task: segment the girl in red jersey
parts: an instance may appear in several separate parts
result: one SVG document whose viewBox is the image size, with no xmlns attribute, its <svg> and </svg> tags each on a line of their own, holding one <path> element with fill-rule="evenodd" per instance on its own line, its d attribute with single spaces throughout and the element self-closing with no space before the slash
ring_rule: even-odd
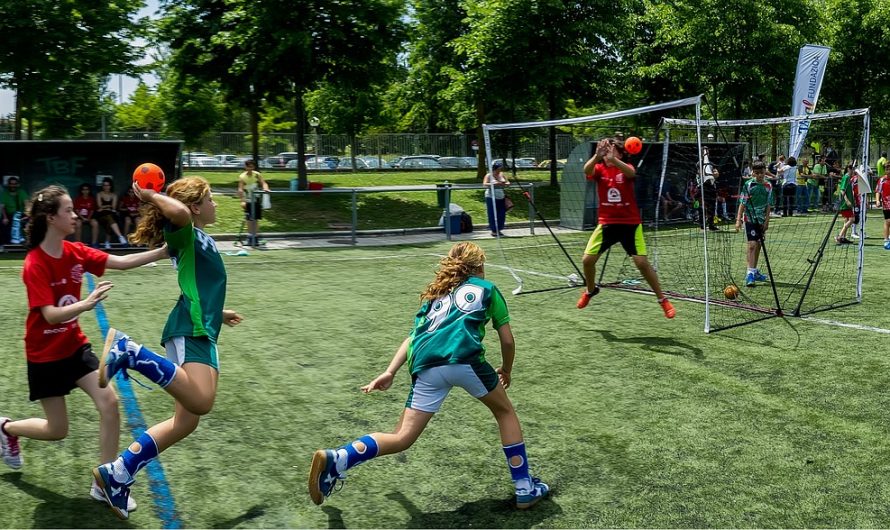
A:
<svg viewBox="0 0 890 530">
<path fill-rule="evenodd" d="M 624 161 L 624 152 L 620 142 L 604 138 L 597 145 L 594 155 L 585 163 L 584 170 L 588 180 L 596 180 L 599 203 L 599 223 L 592 235 L 585 250 L 582 262 L 586 281 L 586 288 L 576 304 L 579 309 L 586 307 L 592 297 L 600 291 L 596 284 L 596 264 L 600 256 L 615 243 L 620 243 L 653 290 L 666 318 L 675 318 L 675 309 L 662 292 L 657 274 L 648 262 L 640 215 L 634 193 L 634 180 L 636 171 L 633 165 Z"/>
<path fill-rule="evenodd" d="M 75 240 L 79 242 L 83 242 L 82 235 L 82 228 L 84 223 L 88 223 L 91 228 L 91 246 L 97 248 L 99 226 L 98 222 L 94 217 L 97 207 L 96 201 L 91 192 L 91 188 L 89 184 L 83 183 L 79 189 L 80 195 L 73 200 L 73 205 L 76 216 Z"/>
<path fill-rule="evenodd" d="M 112 388 L 99 388 L 98 361 L 78 323 L 79 315 L 92 309 L 107 296 L 113 284 L 102 280 L 85 299 L 81 299 L 83 277 L 86 272 L 100 277 L 107 269 L 130 269 L 167 257 L 166 248 L 123 256 L 110 255 L 82 244 L 64 240 L 75 232 L 78 218 L 71 198 L 62 187 L 50 186 L 33 194 L 27 244 L 30 249 L 25 259 L 22 275 L 27 290 L 29 311 L 27 316 L 25 342 L 30 400 L 41 402 L 46 418 L 31 418 L 13 421 L 6 417 L 0 417 L 0 449 L 5 463 L 14 469 L 20 469 L 23 464 L 18 437 L 40 440 L 61 440 L 67 436 L 69 424 L 65 396 L 77 386 L 91 397 L 100 415 L 100 463 L 116 457 L 119 444 L 120 420 L 117 396 Z M 98 500 L 105 500 L 95 484 L 89 493 Z"/>
</svg>

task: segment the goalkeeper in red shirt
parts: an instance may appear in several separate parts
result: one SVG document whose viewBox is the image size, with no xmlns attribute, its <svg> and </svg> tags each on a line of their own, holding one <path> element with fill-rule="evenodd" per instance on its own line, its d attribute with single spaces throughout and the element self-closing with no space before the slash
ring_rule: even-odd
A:
<svg viewBox="0 0 890 530">
<path fill-rule="evenodd" d="M 601 255 L 616 243 L 620 243 L 653 290 L 666 318 L 674 318 L 676 311 L 661 289 L 657 274 L 648 261 L 640 214 L 634 194 L 634 182 L 636 171 L 633 165 L 624 161 L 624 147 L 616 140 L 603 139 L 597 145 L 594 155 L 585 163 L 584 170 L 588 180 L 596 181 L 599 204 L 599 223 L 589 240 L 582 261 L 587 286 L 576 305 L 582 310 L 599 291 L 595 283 L 597 262 Z"/>
</svg>

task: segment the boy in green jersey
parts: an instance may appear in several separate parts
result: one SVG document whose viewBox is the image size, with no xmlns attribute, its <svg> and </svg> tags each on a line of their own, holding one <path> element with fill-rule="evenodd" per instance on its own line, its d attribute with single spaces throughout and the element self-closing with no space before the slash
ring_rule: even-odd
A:
<svg viewBox="0 0 890 530">
<path fill-rule="evenodd" d="M 464 242 L 454 246 L 442 261 L 434 279 L 421 296 L 422 305 L 416 315 L 413 332 L 402 343 L 386 370 L 362 389 L 366 394 L 376 390 L 386 390 L 392 385 L 396 372 L 407 362 L 412 379 L 411 390 L 395 432 L 369 434 L 337 449 L 317 450 L 313 456 L 309 478 L 310 495 L 314 504 L 321 504 L 351 467 L 378 456 L 398 453 L 407 449 L 415 442 L 444 401 L 452 387 L 459 386 L 481 401 L 492 411 L 498 424 L 504 451 L 516 492 L 516 506 L 521 509 L 529 508 L 548 495 L 549 486 L 531 475 L 519 421 L 505 390 L 510 385 L 514 351 L 514 343 L 507 306 L 499 290 L 490 282 L 483 280 L 485 254 L 474 243 Z M 486 325 L 490 320 L 497 331 L 501 347 L 502 365 L 495 370 L 486 360 L 483 341 Z"/>
<path fill-rule="evenodd" d="M 161 339 L 167 356 L 160 356 L 111 327 L 108 332 L 99 369 L 99 385 L 105 388 L 116 373 L 135 370 L 170 393 L 177 400 L 173 417 L 151 427 L 139 436 L 118 459 L 94 469 L 93 474 L 112 510 L 122 519 L 128 519 L 127 499 L 136 473 L 167 448 L 191 434 L 197 427 L 201 416 L 210 412 L 216 396 L 219 364 L 216 344 L 222 323 L 233 327 L 241 322 L 243 318 L 233 311 L 224 309 L 226 285 L 226 272 L 214 240 L 202 228 L 216 221 L 216 206 L 208 182 L 200 177 L 187 177 L 170 184 L 165 195 L 142 189 L 134 181 L 133 188 L 140 200 L 150 204 L 131 239 L 132 243 L 156 246 L 166 243 L 168 251 L 176 266 L 181 294 L 167 320 Z"/>
<path fill-rule="evenodd" d="M 754 287 L 757 281 L 767 281 L 768 277 L 760 272 L 757 266 L 764 236 L 769 224 L 770 213 L 773 203 L 772 184 L 765 179 L 766 169 L 765 164 L 761 161 L 755 161 L 752 165 L 752 173 L 753 177 L 744 183 L 741 190 L 738 210 L 736 218 L 735 231 L 739 231 L 744 219 L 747 242 L 747 272 L 745 280 L 746 287 Z"/>
</svg>

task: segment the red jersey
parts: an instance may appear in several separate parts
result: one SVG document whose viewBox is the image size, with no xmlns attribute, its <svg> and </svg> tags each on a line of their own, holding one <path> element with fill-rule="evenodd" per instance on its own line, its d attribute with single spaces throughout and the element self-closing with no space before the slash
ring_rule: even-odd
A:
<svg viewBox="0 0 890 530">
<path fill-rule="evenodd" d="M 890 210 L 890 179 L 886 176 L 882 176 L 878 182 L 875 191 L 879 200 L 883 210 Z"/>
<path fill-rule="evenodd" d="M 73 207 L 78 216 L 84 219 L 90 219 L 97 208 L 97 205 L 94 197 L 90 196 L 84 197 L 82 194 L 73 199 Z"/>
<path fill-rule="evenodd" d="M 137 215 L 141 204 L 141 200 L 136 197 L 128 194 L 121 198 L 119 206 L 119 209 L 125 212 L 130 215 Z"/>
<path fill-rule="evenodd" d="M 50 324 L 43 317 L 40 308 L 47 305 L 63 307 L 80 301 L 83 276 L 85 272 L 100 276 L 104 273 L 108 254 L 79 243 L 63 241 L 63 251 L 60 258 L 54 258 L 45 253 L 39 246 L 29 251 L 24 262 L 22 278 L 27 290 L 29 311 L 26 322 L 25 349 L 28 362 L 37 363 L 56 361 L 68 357 L 88 341 L 80 328 L 76 317 L 64 323 Z"/>
<path fill-rule="evenodd" d="M 634 188 L 634 179 L 625 177 L 619 168 L 615 166 L 606 166 L 603 162 L 595 165 L 593 175 L 587 175 L 588 180 L 593 180 L 597 182 L 597 190 L 599 201 L 599 224 L 603 225 L 618 224 L 627 224 L 634 225 L 641 224 L 641 216 L 635 199 Z"/>
</svg>

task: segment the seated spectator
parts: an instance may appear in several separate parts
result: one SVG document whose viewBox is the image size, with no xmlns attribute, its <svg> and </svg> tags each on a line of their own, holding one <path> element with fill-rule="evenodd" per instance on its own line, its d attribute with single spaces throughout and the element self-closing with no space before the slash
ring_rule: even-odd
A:
<svg viewBox="0 0 890 530">
<path fill-rule="evenodd" d="M 136 196 L 132 188 L 128 188 L 127 192 L 120 198 L 118 211 L 123 221 L 124 226 L 123 233 L 126 237 L 137 225 L 140 218 L 140 214 L 139 210 L 141 202 Z"/>
<path fill-rule="evenodd" d="M 670 220 L 671 216 L 685 207 L 685 203 L 678 197 L 675 187 L 668 181 L 665 184 L 661 194 L 661 209 L 665 221 Z"/>
<path fill-rule="evenodd" d="M 111 248 L 109 230 L 117 236 L 118 242 L 122 245 L 128 244 L 121 232 L 118 224 L 117 211 L 117 196 L 114 192 L 112 179 L 108 177 L 103 179 L 101 190 L 97 194 L 97 209 L 95 214 L 95 218 L 105 231 L 105 237 L 104 248 L 107 249 Z"/>
<path fill-rule="evenodd" d="M 80 186 L 78 195 L 73 201 L 74 210 L 77 216 L 75 235 L 75 240 L 79 242 L 84 242 L 82 236 L 82 228 L 84 223 L 88 223 L 91 228 L 91 241 L 90 245 L 95 248 L 97 247 L 99 225 L 94 216 L 97 208 L 95 199 L 93 198 L 90 185 L 85 183 Z"/>
<path fill-rule="evenodd" d="M 5 188 L 0 196 L 0 204 L 2 204 L 2 213 L 0 213 L 0 226 L 2 226 L 2 231 L 0 231 L 0 244 L 9 243 L 16 244 L 20 244 L 24 242 L 24 233 L 21 229 L 21 219 L 25 213 L 25 209 L 28 198 L 27 193 L 21 188 L 19 178 L 14 176 L 10 176 L 5 184 Z"/>
</svg>

